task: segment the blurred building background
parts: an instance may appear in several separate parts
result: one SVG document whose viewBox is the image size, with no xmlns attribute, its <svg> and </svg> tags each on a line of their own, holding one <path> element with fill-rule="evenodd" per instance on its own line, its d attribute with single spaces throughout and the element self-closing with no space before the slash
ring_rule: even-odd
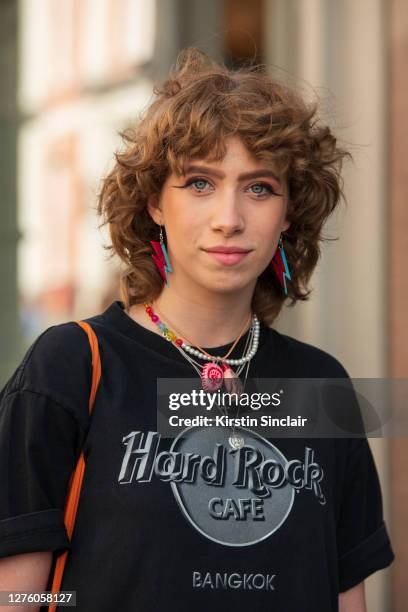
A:
<svg viewBox="0 0 408 612">
<path fill-rule="evenodd" d="M 408 377 L 408 275 L 408 172 L 405 167 L 408 154 L 408 79 L 408 4 L 401 0 L 168 0 L 2 0 L 0 7 L 0 129 L 1 139 L 0 180 L 2 186 L 0 260 L 2 279 L 0 310 L 0 379 L 5 382 L 34 338 L 50 325 L 98 313 L 118 297 L 118 262 L 108 260 L 102 245 L 107 239 L 106 230 L 100 231 L 94 209 L 101 178 L 109 168 L 120 139 L 117 132 L 134 120 L 137 112 L 152 100 L 152 86 L 166 75 L 181 48 L 194 44 L 234 67 L 252 58 L 266 63 L 270 72 L 303 89 L 305 96 L 318 94 L 326 119 L 343 143 L 350 144 L 355 163 L 346 165 L 344 174 L 348 204 L 327 226 L 326 235 L 340 239 L 327 243 L 313 281 L 314 291 L 311 301 L 284 312 L 276 327 L 283 332 L 319 346 L 338 357 L 352 377 Z M 406 438 L 370 439 L 380 476 L 385 512 L 397 558 L 392 567 L 366 580 L 369 612 L 401 612 L 407 609 L 408 540 L 403 518 L 408 512 L 408 444 Z"/>
</svg>

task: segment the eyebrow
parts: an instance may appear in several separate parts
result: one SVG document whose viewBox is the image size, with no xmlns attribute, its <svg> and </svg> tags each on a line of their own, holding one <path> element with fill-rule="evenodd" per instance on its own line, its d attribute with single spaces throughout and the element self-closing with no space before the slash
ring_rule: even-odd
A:
<svg viewBox="0 0 408 612">
<path fill-rule="evenodd" d="M 263 177 L 269 177 L 275 179 L 281 186 L 282 184 L 280 178 L 274 172 L 269 169 L 261 169 L 254 171 L 241 174 L 238 176 L 238 180 L 242 181 L 245 180 Z M 188 165 L 185 170 L 185 174 L 193 172 L 204 172 L 210 175 L 213 175 L 219 178 L 224 178 L 225 174 L 222 172 L 206 166 L 196 165 Z"/>
</svg>

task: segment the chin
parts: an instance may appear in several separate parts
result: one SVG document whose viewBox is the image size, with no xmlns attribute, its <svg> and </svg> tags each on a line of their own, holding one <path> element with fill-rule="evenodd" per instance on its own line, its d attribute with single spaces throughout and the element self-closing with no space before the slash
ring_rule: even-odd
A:
<svg viewBox="0 0 408 612">
<path fill-rule="evenodd" d="M 249 283 L 253 282 L 253 279 L 244 279 L 240 276 L 235 278 L 225 278 L 225 277 L 218 279 L 215 283 L 215 278 L 202 284 L 207 290 L 219 294 L 228 294 L 232 292 L 237 292 L 241 291 L 247 287 Z"/>
</svg>

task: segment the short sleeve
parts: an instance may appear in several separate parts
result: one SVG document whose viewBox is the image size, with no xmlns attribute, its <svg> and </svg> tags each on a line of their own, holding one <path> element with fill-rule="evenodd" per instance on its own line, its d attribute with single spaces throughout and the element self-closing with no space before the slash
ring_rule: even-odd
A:
<svg viewBox="0 0 408 612">
<path fill-rule="evenodd" d="M 340 510 L 337 527 L 337 538 L 339 585 L 339 592 L 345 591 L 359 583 L 373 573 L 390 565 L 394 559 L 394 555 L 387 529 L 383 516 L 383 509 L 382 496 L 378 474 L 370 446 L 366 437 L 348 439 L 348 453 L 344 477 L 344 484 Z"/>
<path fill-rule="evenodd" d="M 87 428 L 88 402 L 90 383 L 90 351 L 86 333 L 77 325 L 73 323 L 50 328 L 35 341 L 16 370 L 0 393 L 0 557 L 35 551 L 51 551 L 62 552 L 70 547 L 64 521 L 64 508 L 70 480 L 82 447 Z"/>
</svg>

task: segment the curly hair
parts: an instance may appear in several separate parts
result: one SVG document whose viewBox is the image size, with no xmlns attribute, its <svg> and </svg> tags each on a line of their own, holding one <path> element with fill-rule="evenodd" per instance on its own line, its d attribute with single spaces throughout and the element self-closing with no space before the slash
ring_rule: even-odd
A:
<svg viewBox="0 0 408 612">
<path fill-rule="evenodd" d="M 289 196 L 287 218 L 292 223 L 284 235 L 284 247 L 292 279 L 288 284 L 288 296 L 284 292 L 270 265 L 258 277 L 252 300 L 252 309 L 264 323 L 271 324 L 279 313 L 285 300 L 292 306 L 299 300 L 308 300 L 311 292 L 308 283 L 320 256 L 320 242 L 329 239 L 322 236 L 322 226 L 344 196 L 341 174 L 343 159 L 352 154 L 337 145 L 337 140 L 327 125 L 322 125 L 317 117 L 318 103 L 305 101 L 294 89 L 269 76 L 264 70 L 264 65 L 247 66 L 233 70 L 215 61 L 197 47 L 188 47 L 180 52 L 168 77 L 160 87 L 154 87 L 155 99 L 140 113 L 137 124 L 121 132 L 124 148 L 115 153 L 115 165 L 103 180 L 97 203 L 97 212 L 102 218 L 101 226 L 108 224 L 111 244 L 103 246 L 126 264 L 120 278 L 120 294 L 127 309 L 131 305 L 156 299 L 162 291 L 163 281 L 153 261 L 150 240 L 157 240 L 157 226 L 146 209 L 149 195 L 159 195 L 166 177 L 172 172 L 181 175 L 188 160 L 195 156 L 209 161 L 222 159 L 226 153 L 226 138 L 237 134 L 255 158 L 273 163 L 279 172 L 286 176 Z"/>
</svg>

